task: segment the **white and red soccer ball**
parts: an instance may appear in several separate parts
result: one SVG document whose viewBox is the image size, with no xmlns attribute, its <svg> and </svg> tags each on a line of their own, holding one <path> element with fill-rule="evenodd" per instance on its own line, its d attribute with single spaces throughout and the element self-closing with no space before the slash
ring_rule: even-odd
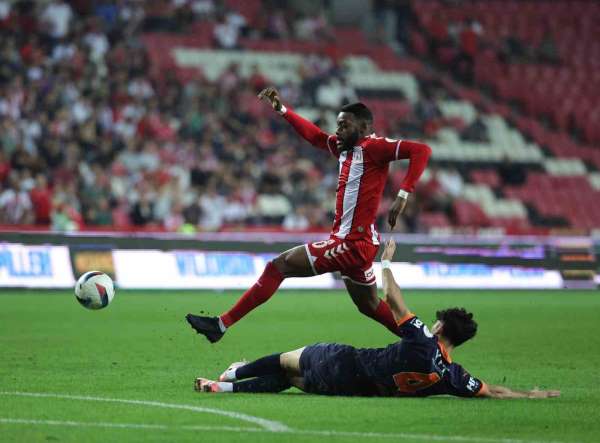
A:
<svg viewBox="0 0 600 443">
<path fill-rule="evenodd" d="M 86 308 L 95 310 L 105 308 L 112 300 L 115 293 L 112 279 L 106 274 L 99 271 L 89 271 L 80 276 L 75 286 L 75 297 L 80 304 Z"/>
</svg>

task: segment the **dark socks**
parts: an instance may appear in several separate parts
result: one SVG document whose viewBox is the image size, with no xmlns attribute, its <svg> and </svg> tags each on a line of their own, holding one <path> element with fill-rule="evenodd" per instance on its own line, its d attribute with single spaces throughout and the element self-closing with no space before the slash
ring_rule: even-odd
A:
<svg viewBox="0 0 600 443">
<path fill-rule="evenodd" d="M 283 391 L 290 388 L 291 386 L 280 364 L 280 359 L 281 353 L 276 353 L 256 360 L 245 365 L 239 368 L 235 371 L 235 376 L 237 380 L 250 379 L 233 383 L 233 392 L 262 393 L 275 393 Z"/>
<path fill-rule="evenodd" d="M 233 382 L 233 393 L 277 393 L 288 389 L 292 386 L 285 375 L 281 374 L 271 374 L 239 382 Z"/>
<path fill-rule="evenodd" d="M 235 375 L 238 380 L 254 377 L 260 377 L 270 375 L 283 375 L 285 371 L 281 368 L 280 361 L 281 353 L 276 353 L 256 360 L 241 367 L 236 370 Z"/>
</svg>

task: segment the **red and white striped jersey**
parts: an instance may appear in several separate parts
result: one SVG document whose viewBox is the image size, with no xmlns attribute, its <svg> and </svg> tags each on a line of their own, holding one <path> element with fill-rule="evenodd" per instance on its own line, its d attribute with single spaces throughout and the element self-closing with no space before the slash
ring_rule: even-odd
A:
<svg viewBox="0 0 600 443">
<path fill-rule="evenodd" d="M 409 168 L 400 188 L 412 193 L 416 183 L 426 166 L 431 150 L 428 146 L 421 143 L 378 137 L 373 134 L 358 141 L 352 149 L 339 152 L 336 145 L 337 139 L 335 135 L 328 135 L 313 124 L 288 109 L 284 116 L 289 121 L 299 134 L 315 146 L 328 151 L 339 160 L 339 174 L 336 198 L 335 217 L 332 230 L 332 234 L 339 238 L 350 240 L 366 240 L 379 245 L 379 235 L 374 226 L 378 209 L 388 175 L 389 163 L 396 160 L 410 158 Z"/>
</svg>

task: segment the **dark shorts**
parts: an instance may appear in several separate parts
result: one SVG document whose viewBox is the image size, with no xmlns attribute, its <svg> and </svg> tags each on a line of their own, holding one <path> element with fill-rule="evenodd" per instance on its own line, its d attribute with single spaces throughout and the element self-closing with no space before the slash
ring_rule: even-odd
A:
<svg viewBox="0 0 600 443">
<path fill-rule="evenodd" d="M 372 388 L 357 360 L 355 347 L 346 345 L 327 343 L 319 343 L 305 348 L 300 357 L 300 369 L 304 379 L 305 391 L 314 394 L 356 396 L 372 395 Z"/>
</svg>

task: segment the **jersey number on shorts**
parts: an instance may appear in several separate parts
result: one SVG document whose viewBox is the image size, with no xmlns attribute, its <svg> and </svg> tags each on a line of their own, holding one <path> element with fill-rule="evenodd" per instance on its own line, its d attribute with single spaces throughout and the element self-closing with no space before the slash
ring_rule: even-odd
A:
<svg viewBox="0 0 600 443">
<path fill-rule="evenodd" d="M 413 393 L 419 390 L 427 388 L 436 383 L 440 380 L 440 376 L 436 373 L 401 372 L 393 375 L 394 381 L 400 392 L 409 393 Z"/>
</svg>

